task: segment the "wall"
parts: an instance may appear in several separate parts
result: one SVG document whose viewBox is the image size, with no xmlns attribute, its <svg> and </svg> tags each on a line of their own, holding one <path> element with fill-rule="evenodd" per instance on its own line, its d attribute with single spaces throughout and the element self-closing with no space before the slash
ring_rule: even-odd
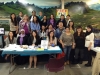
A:
<svg viewBox="0 0 100 75">
<path fill-rule="evenodd" d="M 24 15 L 25 14 L 31 15 L 31 11 L 34 10 L 36 10 L 38 16 L 38 12 L 42 11 L 45 15 L 46 14 L 49 18 L 50 14 L 54 14 L 56 17 L 56 9 L 60 9 L 61 7 L 61 1 L 59 0 L 29 0 L 31 1 L 25 0 L 18 0 L 20 1 L 14 0 L 15 1 L 11 0 L 4 0 L 4 2 L 2 1 L 0 1 L 0 19 L 5 19 L 3 20 L 9 19 L 9 15 L 14 12 L 15 13 L 18 15 L 19 12 L 22 11 L 23 11 Z M 80 3 L 80 0 L 65 0 L 65 9 L 68 9 L 69 13 L 71 16 L 71 17 L 75 23 L 75 26 L 80 25 L 84 26 L 82 27 L 85 28 L 85 26 L 90 25 L 92 25 L 97 28 L 100 28 L 99 23 L 100 25 L 100 15 L 99 17 L 100 11 L 99 12 L 100 8 L 100 3 L 99 5 L 100 1 L 98 0 L 82 0 Z M 4 20 L 1 24 L 1 20 L 0 23 L 0 27 L 5 27 L 7 31 L 8 29 L 9 31 L 9 24 L 5 24 L 8 22 L 6 20 L 4 25 Z"/>
</svg>

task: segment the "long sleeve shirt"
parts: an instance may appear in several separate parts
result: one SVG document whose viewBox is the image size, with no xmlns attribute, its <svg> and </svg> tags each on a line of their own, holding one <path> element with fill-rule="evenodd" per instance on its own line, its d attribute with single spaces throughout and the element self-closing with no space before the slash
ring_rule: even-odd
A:
<svg viewBox="0 0 100 75">
<path fill-rule="evenodd" d="M 39 23 L 35 23 L 31 22 L 30 25 L 31 31 L 36 30 L 36 31 L 40 31 L 40 24 Z"/>
</svg>

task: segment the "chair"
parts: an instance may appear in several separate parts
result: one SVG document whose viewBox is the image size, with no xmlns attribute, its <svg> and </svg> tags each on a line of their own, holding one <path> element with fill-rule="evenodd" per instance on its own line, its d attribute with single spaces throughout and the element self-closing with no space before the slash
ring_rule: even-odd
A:
<svg viewBox="0 0 100 75">
<path fill-rule="evenodd" d="M 53 58 L 48 60 L 50 61 L 45 65 L 45 67 L 47 70 L 47 75 L 48 75 L 48 72 L 55 72 L 56 73 L 63 70 L 65 71 L 64 62 L 64 57 L 59 59 Z"/>
</svg>

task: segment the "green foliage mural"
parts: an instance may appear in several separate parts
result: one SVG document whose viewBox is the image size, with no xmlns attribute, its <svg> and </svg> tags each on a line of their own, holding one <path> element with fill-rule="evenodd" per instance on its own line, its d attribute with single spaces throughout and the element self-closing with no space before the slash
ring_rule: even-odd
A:
<svg viewBox="0 0 100 75">
<path fill-rule="evenodd" d="M 100 29 L 100 24 L 99 26 L 100 22 L 100 15 L 99 17 L 100 11 L 98 10 L 94 10 L 98 8 L 96 8 L 92 7 L 95 5 L 91 6 L 91 8 L 85 3 L 87 2 L 66 2 L 65 5 L 65 9 L 68 9 L 69 10 L 69 14 L 71 15 L 73 22 L 74 20 L 75 26 L 81 25 L 84 29 L 87 25 L 92 25 L 96 28 Z M 0 18 L 1 20 L 3 16 L 7 16 L 6 17 L 8 20 L 11 13 L 14 13 L 18 15 L 18 14 L 21 10 L 24 14 L 28 14 L 29 16 L 31 15 L 31 11 L 29 11 L 30 9 L 31 7 L 31 9 L 36 11 L 38 15 L 38 12 L 42 11 L 44 14 L 45 15 L 49 18 L 50 14 L 54 14 L 55 17 L 56 15 L 56 9 L 60 9 L 61 7 L 61 3 L 59 6 L 55 6 L 57 5 L 51 7 L 51 6 L 47 8 L 48 7 L 42 7 L 35 5 L 35 3 L 32 4 L 28 3 L 25 5 L 22 3 L 18 1 L 14 2 L 13 1 L 9 2 L 5 2 L 7 3 L 1 2 L 0 5 Z M 9 30 L 9 22 L 8 24 L 4 24 L 0 23 L 0 27 L 3 27 L 7 30 Z"/>
</svg>

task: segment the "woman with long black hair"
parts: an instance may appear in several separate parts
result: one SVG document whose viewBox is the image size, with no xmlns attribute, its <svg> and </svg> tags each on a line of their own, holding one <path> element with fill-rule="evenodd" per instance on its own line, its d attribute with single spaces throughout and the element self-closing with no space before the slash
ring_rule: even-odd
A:
<svg viewBox="0 0 100 75">
<path fill-rule="evenodd" d="M 78 26 L 76 32 L 74 33 L 75 45 L 75 64 L 79 63 L 78 62 L 78 60 L 81 65 L 82 63 L 84 54 L 85 42 L 85 35 L 83 31 L 81 26 Z M 80 58 L 79 56 L 80 54 Z"/>
<path fill-rule="evenodd" d="M 9 31 L 8 36 L 5 40 L 6 46 L 6 47 L 10 45 L 8 44 L 16 44 L 16 38 L 14 36 L 12 31 Z M 7 59 L 9 55 L 8 53 L 5 58 L 7 61 Z M 11 64 L 13 64 L 12 61 L 11 59 Z"/>
<path fill-rule="evenodd" d="M 30 45 L 35 46 L 40 44 L 40 38 L 36 30 L 34 30 L 33 29 L 32 34 L 29 38 L 28 41 L 28 45 Z M 34 60 L 34 68 L 36 68 L 37 60 L 37 56 L 30 56 L 29 61 L 29 67 L 27 68 L 31 68 L 32 67 L 32 63 Z"/>
<path fill-rule="evenodd" d="M 92 58 L 92 54 L 93 50 L 92 52 L 91 48 L 94 47 L 94 36 L 93 29 L 91 25 L 89 25 L 88 24 L 87 29 L 85 36 L 85 46 L 88 52 L 87 55 L 88 60 L 87 58 L 88 63 L 84 65 L 87 67 L 90 67 L 91 66 Z"/>
<path fill-rule="evenodd" d="M 18 30 L 18 26 L 17 19 L 15 13 L 12 13 L 10 16 L 10 31 L 12 31 L 15 38 L 16 37 L 17 37 Z"/>
</svg>

